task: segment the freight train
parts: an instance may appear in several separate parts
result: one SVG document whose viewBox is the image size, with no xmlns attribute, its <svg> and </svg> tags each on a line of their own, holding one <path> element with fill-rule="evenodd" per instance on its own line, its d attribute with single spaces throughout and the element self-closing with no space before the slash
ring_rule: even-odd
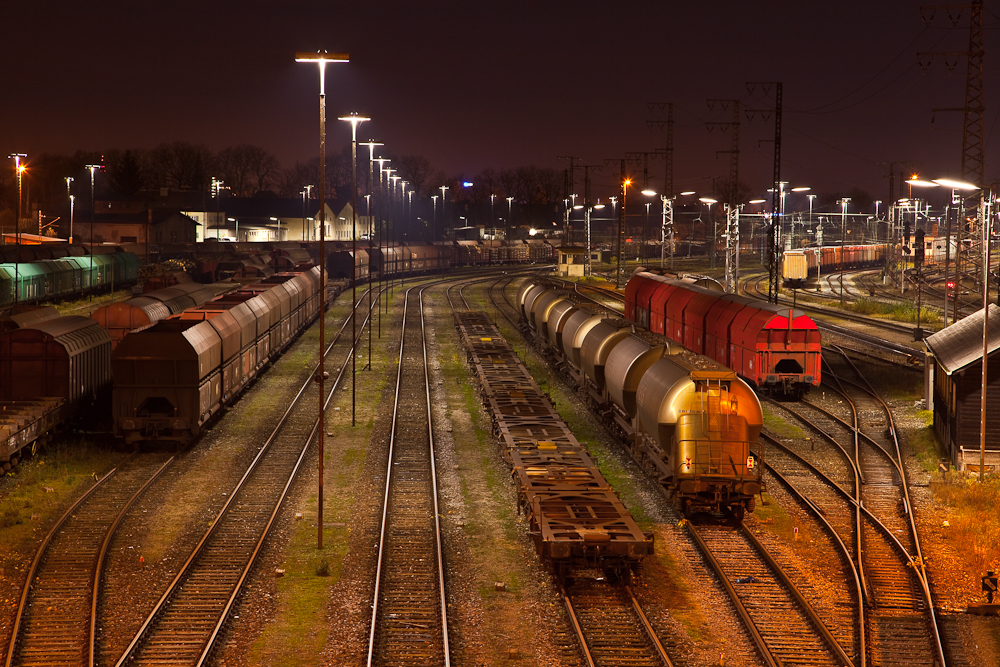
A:
<svg viewBox="0 0 1000 667">
<path fill-rule="evenodd" d="M 288 242 L 223 243 L 212 241 L 203 243 L 100 246 L 45 244 L 34 246 L 0 246 L 0 312 L 14 304 L 62 300 L 95 291 L 130 286 L 140 279 L 141 255 L 153 262 L 173 260 L 183 263 L 197 282 L 211 283 L 229 280 L 246 283 L 265 279 L 278 272 L 311 268 L 320 262 L 318 243 Z M 483 240 L 427 244 L 393 244 L 369 245 L 367 241 L 358 243 L 356 253 L 353 244 L 341 241 L 327 241 L 326 269 L 332 279 L 352 279 L 362 283 L 372 279 L 440 272 L 451 267 L 554 262 L 555 246 L 547 241 L 495 241 Z M 158 283 L 163 276 L 148 276 L 147 282 Z"/>
<path fill-rule="evenodd" d="M 20 318 L 16 315 L 4 322 L 6 330 L 0 337 L 0 467 L 6 470 L 17 463 L 23 449 L 44 441 L 57 425 L 92 405 L 111 382 L 110 362 L 111 337 L 94 319 L 82 316 L 59 316 L 52 307 L 31 311 L 31 317 Z"/>
<path fill-rule="evenodd" d="M 358 242 L 326 241 L 326 268 L 332 279 L 342 278 L 362 282 L 372 279 L 439 272 L 452 267 L 555 262 L 555 244 L 545 240 L 511 241 L 481 240 L 415 244 L 382 243 L 370 245 L 367 240 Z M 158 244 L 155 248 L 155 257 L 160 260 L 175 259 L 193 263 L 192 273 L 200 282 L 214 282 L 220 280 L 266 277 L 266 270 L 278 271 L 320 262 L 318 242 L 285 242 L 221 243 L 213 241 L 195 244 Z"/>
<path fill-rule="evenodd" d="M 172 441 L 182 445 L 195 440 L 211 417 L 231 403 L 266 364 L 280 354 L 319 314 L 322 292 L 319 268 L 315 267 L 303 272 L 278 274 L 182 312 L 123 338 L 111 354 L 111 372 L 113 379 L 112 415 L 115 433 L 129 443 L 141 441 Z"/>
<path fill-rule="evenodd" d="M 111 250 L 106 254 L 85 254 L 82 246 L 60 246 L 52 248 L 38 247 L 38 251 L 23 245 L 19 254 L 5 253 L 0 259 L 0 311 L 15 304 L 35 303 L 57 299 L 64 300 L 97 291 L 119 288 L 135 283 L 139 276 L 140 260 L 133 252 Z"/>
<path fill-rule="evenodd" d="M 641 271 L 631 277 L 625 291 L 625 318 L 638 326 L 678 342 L 694 353 L 702 354 L 731 369 L 763 392 L 781 397 L 796 399 L 821 382 L 821 335 L 815 322 L 802 311 L 755 300 L 748 297 L 709 290 L 679 279 Z"/>
<path fill-rule="evenodd" d="M 676 342 L 653 336 L 622 319 L 610 316 L 598 308 L 574 303 L 565 292 L 529 281 L 519 290 L 518 302 L 525 332 L 565 372 L 581 394 L 623 438 L 635 459 L 656 478 L 669 495 L 676 498 L 686 516 L 697 510 L 723 510 L 740 522 L 746 512 L 755 509 L 755 495 L 761 491 L 761 471 L 757 463 L 763 419 L 759 398 L 737 374 L 706 357 L 692 353 Z"/>
<path fill-rule="evenodd" d="M 636 567 L 644 557 L 653 553 L 653 535 L 642 531 L 597 467 L 585 448 L 575 437 L 514 351 L 484 312 L 456 312 L 456 325 L 470 364 L 474 369 L 482 401 L 492 418 L 493 430 L 503 457 L 509 465 L 518 493 L 519 510 L 524 511 L 529 521 L 529 530 L 539 556 L 549 562 L 561 574 L 574 567 L 614 569 L 621 571 Z"/>
<path fill-rule="evenodd" d="M 115 431 L 129 442 L 158 439 L 187 443 L 196 437 L 207 419 L 234 400 L 238 394 L 319 313 L 319 268 L 277 274 L 260 283 L 247 285 L 184 283 L 98 310 L 94 318 L 60 315 L 53 307 L 19 306 L 0 321 L 0 467 L 6 470 L 17 464 L 23 449 L 45 441 L 53 429 L 89 408 L 115 384 L 112 407 Z"/>
<path fill-rule="evenodd" d="M 884 267 L 891 246 L 887 244 L 869 244 L 864 245 L 809 247 L 784 252 L 782 262 L 782 280 L 784 284 L 799 287 L 805 286 L 808 282 L 817 280 L 821 272 L 837 272 L 842 270 Z"/>
</svg>

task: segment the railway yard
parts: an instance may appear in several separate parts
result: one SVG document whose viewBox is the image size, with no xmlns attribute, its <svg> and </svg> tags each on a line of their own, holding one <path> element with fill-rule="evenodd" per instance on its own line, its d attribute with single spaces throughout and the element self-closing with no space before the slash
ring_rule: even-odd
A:
<svg viewBox="0 0 1000 667">
<path fill-rule="evenodd" d="M 968 606 L 985 602 L 978 577 L 998 564 L 996 546 L 975 546 L 941 488 L 967 484 L 965 476 L 936 472 L 939 459 L 923 406 L 923 372 L 902 350 L 915 347 L 910 333 L 813 314 L 822 336 L 822 375 L 808 391 L 790 379 L 759 379 L 776 391 L 755 394 L 716 358 L 710 335 L 688 338 L 683 352 L 649 332 L 636 336 L 634 321 L 659 318 L 668 333 L 671 315 L 626 289 L 614 295 L 556 281 L 531 266 L 467 270 L 359 286 L 355 327 L 350 320 L 352 290 L 336 292 L 325 318 L 327 399 L 316 397 L 319 329 L 301 317 L 302 332 L 230 401 L 224 401 L 192 445 L 126 447 L 106 433 L 67 429 L 13 469 L 0 484 L 0 651 L 8 665 L 688 665 L 1000 665 L 1000 621 L 965 613 Z M 739 304 L 768 331 L 805 327 L 785 304 L 752 316 L 749 302 Z M 649 294 L 685 287 L 655 276 L 645 278 Z M 844 278 L 857 294 L 872 293 L 868 273 Z M 697 287 L 705 312 L 725 311 Z M 835 325 L 868 333 L 868 341 L 852 340 Z M 317 465 L 317 430 L 323 428 L 322 466 Z M 800 360 L 820 355 L 807 339 Z M 326 405 L 324 423 L 317 422 L 317 401 Z M 807 305 L 830 297 L 814 290 Z"/>
</svg>

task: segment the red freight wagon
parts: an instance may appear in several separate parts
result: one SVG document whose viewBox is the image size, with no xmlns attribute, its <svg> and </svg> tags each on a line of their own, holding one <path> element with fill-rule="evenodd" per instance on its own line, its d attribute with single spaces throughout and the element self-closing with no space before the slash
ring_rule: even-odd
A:
<svg viewBox="0 0 1000 667">
<path fill-rule="evenodd" d="M 798 397 L 810 387 L 820 385 L 820 335 L 815 323 L 803 313 L 743 297 L 713 291 L 682 281 L 647 273 L 639 273 L 632 277 L 626 291 L 626 312 L 632 314 L 631 321 L 640 324 L 644 295 L 651 293 L 648 309 L 650 330 L 658 334 L 659 321 L 665 322 L 663 336 L 682 343 L 687 348 L 710 357 L 732 369 L 764 390 Z M 650 293 L 650 284 L 658 285 Z"/>
</svg>

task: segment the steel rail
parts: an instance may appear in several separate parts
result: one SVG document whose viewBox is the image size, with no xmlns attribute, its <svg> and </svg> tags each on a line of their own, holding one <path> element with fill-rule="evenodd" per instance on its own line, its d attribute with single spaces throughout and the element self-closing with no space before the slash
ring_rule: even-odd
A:
<svg viewBox="0 0 1000 667">
<path fill-rule="evenodd" d="M 196 665 L 200 666 L 205 664 L 229 614 L 236 602 L 246 580 L 266 540 L 291 487 L 308 452 L 309 446 L 316 436 L 320 425 L 319 419 L 317 418 L 291 471 L 270 516 L 244 569 L 223 609 L 215 626 Z M 324 411 L 328 408 L 347 370 L 346 362 L 341 368 L 324 403 Z M 358 342 L 362 337 L 366 326 L 370 326 L 373 305 L 369 304 L 367 314 L 355 336 L 351 351 L 353 355 Z M 365 296 L 357 301 L 359 305 Z M 352 312 L 351 319 L 356 315 Z"/>
<path fill-rule="evenodd" d="M 899 444 L 897 432 L 892 411 L 888 405 L 875 390 L 849 357 L 843 350 L 834 346 L 840 353 L 867 387 L 867 389 L 859 388 L 869 393 L 885 410 L 889 424 L 889 431 L 896 450 L 896 459 L 891 458 L 899 473 L 904 496 L 907 519 L 910 526 L 916 554 L 916 558 L 911 560 L 911 565 L 921 581 L 923 591 L 933 632 L 937 657 L 942 667 L 946 667 L 947 663 L 945 659 L 943 644 L 940 629 L 934 607 L 933 597 L 930 590 L 927 572 L 920 544 L 920 539 L 912 509 L 912 504 L 909 493 L 909 486 Z"/>
<path fill-rule="evenodd" d="M 571 600 L 564 587 L 561 583 L 560 585 L 560 593 L 563 600 L 572 626 L 577 635 L 579 643 L 588 667 L 597 667 L 588 645 L 582 627 Z"/>
<path fill-rule="evenodd" d="M 5 661 L 5 667 L 12 667 L 16 644 L 32 584 L 42 559 L 50 543 L 57 533 L 78 508 L 103 484 L 117 472 L 120 466 L 135 455 L 129 455 L 94 484 L 74 503 L 68 508 L 45 537 L 39 547 L 29 567 L 16 612 L 10 640 Z"/>
<path fill-rule="evenodd" d="M 202 537 L 157 602 L 116 663 L 114 667 L 123 667 L 132 657 L 158 617 L 178 589 L 181 582 L 192 568 L 194 562 L 202 552 L 221 524 L 221 519 L 227 515 L 237 496 L 268 451 L 306 391 L 313 384 L 313 377 L 320 366 L 317 361 L 308 379 L 304 382 L 273 430 L 233 489 L 229 493 L 226 501 L 212 522 L 210 528 Z M 324 357 L 329 354 L 344 333 L 349 318 L 345 318 L 341 328 L 324 352 Z M 202 663 L 213 645 L 209 642 L 203 646 L 198 664 Z M 325 310 L 321 291 L 319 317 L 325 317 Z M 343 366 L 341 374 L 330 390 L 330 397 L 335 391 L 343 374 Z M 222 618 L 211 636 L 213 642 L 217 635 L 219 626 L 226 618 Z M 309 440 L 304 445 L 303 449 L 308 448 Z"/>
<path fill-rule="evenodd" d="M 634 594 L 630 586 L 625 585 L 624 588 L 642 625 L 655 648 L 661 659 L 667 667 L 673 667 L 673 664 L 653 628 L 640 604 Z"/>
<path fill-rule="evenodd" d="M 767 470 L 781 482 L 796 497 L 804 504 L 825 529 L 837 545 L 851 567 L 858 603 L 857 616 L 857 627 L 860 661 L 857 667 L 865 667 L 867 663 L 865 607 L 867 596 L 861 575 L 863 571 L 852 558 L 850 549 L 819 507 L 782 474 L 775 470 L 772 463 L 765 463 Z M 859 553 L 861 539 L 857 539 Z"/>
<path fill-rule="evenodd" d="M 721 565 L 714 556 L 706 543 L 690 521 L 686 521 L 685 526 L 725 589 L 744 625 L 767 667 L 783 667 L 782 662 L 773 654 L 737 593 L 723 570 Z"/>
<path fill-rule="evenodd" d="M 107 532 L 101 547 L 95 569 L 92 587 L 92 596 L 88 643 L 88 665 L 92 667 L 97 664 L 95 655 L 97 620 L 97 612 L 101 587 L 101 581 L 104 564 L 110 543 L 126 513 L 134 503 L 163 472 L 176 460 L 176 456 L 172 456 L 158 469 L 126 503 Z"/>
<path fill-rule="evenodd" d="M 397 363 L 397 374 L 388 452 L 384 494 L 383 499 L 376 572 L 375 576 L 372 608 L 366 665 L 370 667 L 374 666 L 376 641 L 381 594 L 384 584 L 383 573 L 385 569 L 387 535 L 393 474 L 394 455 L 397 442 L 396 436 L 399 419 L 400 397 L 403 381 L 404 356 L 406 341 L 407 312 L 411 292 L 418 287 L 411 287 L 404 293 L 403 313 L 400 332 L 400 342 Z M 435 515 L 437 560 L 440 590 L 440 598 L 445 665 L 450 667 L 450 651 L 448 637 L 446 594 L 444 587 L 443 566 L 436 480 L 433 471 L 433 439 L 430 452 L 431 458 Z M 423 328 L 422 297 L 420 301 L 421 319 L 421 336 L 424 343 L 424 357 L 425 385 L 429 423 L 427 428 L 432 435 L 431 410 L 429 396 L 429 378 L 427 374 L 426 337 Z M 426 285 L 419 288 L 418 294 L 422 296 L 422 292 L 432 285 Z M 447 282 L 444 280 L 437 280 L 433 284 Z"/>
<path fill-rule="evenodd" d="M 854 667 L 853 662 L 833 636 L 829 629 L 805 597 L 794 584 L 783 569 L 766 548 L 746 526 L 741 523 L 738 528 L 763 558 L 772 570 L 777 573 L 783 584 L 787 587 L 813 624 L 820 633 L 830 650 L 847 666 Z"/>
</svg>

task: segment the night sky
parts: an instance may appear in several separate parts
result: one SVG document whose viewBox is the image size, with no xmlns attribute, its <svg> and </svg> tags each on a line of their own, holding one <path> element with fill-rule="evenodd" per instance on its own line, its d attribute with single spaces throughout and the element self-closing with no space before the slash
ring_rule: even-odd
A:
<svg viewBox="0 0 1000 667">
<path fill-rule="evenodd" d="M 859 187 L 885 200 L 889 161 L 905 163 L 926 177 L 960 176 L 962 113 L 940 113 L 932 126 L 931 109 L 964 106 L 966 59 L 951 73 L 940 58 L 922 73 L 917 51 L 968 49 L 968 15 L 954 29 L 941 11 L 931 28 L 924 25 L 918 3 L 900 0 L 842 0 L 825 3 L 781 1 L 489 2 L 476 1 L 360 2 L 289 0 L 282 2 L 36 2 L 9 3 L 4 12 L 4 65 L 0 70 L 0 152 L 47 153 L 151 147 L 174 139 L 206 144 L 214 150 L 241 143 L 259 144 L 275 153 L 285 167 L 318 153 L 317 67 L 293 62 L 296 50 L 349 51 L 351 64 L 328 66 L 329 147 L 334 150 L 350 141 L 349 126 L 334 117 L 354 110 L 371 116 L 358 138 L 383 140 L 396 155 L 421 154 L 449 176 L 472 176 L 485 167 L 504 168 L 530 164 L 561 169 L 569 164 L 556 156 L 573 155 L 590 164 L 664 146 L 664 134 L 646 123 L 664 117 L 647 108 L 647 102 L 675 103 L 675 189 L 711 190 L 711 177 L 728 178 L 730 139 L 729 133 L 706 131 L 705 121 L 730 121 L 733 112 L 707 106 L 707 98 L 740 99 L 746 108 L 770 107 L 774 98 L 750 96 L 747 80 L 784 82 L 783 180 L 822 192 L 843 192 Z M 759 116 L 741 121 L 741 180 L 763 192 L 771 177 L 773 122 Z M 986 3 L 986 176 L 996 178 L 1000 139 L 995 138 L 999 102 L 996 4 Z M 595 193 L 610 189 L 615 167 L 595 175 Z M 662 182 L 662 161 L 649 165 L 653 184 Z"/>
</svg>

